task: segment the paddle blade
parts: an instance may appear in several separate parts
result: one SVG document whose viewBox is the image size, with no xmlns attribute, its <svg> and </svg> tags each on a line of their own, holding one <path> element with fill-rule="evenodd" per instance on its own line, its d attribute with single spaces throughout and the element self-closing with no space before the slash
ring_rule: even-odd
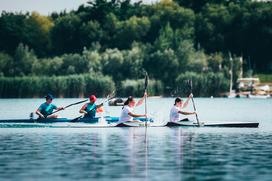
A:
<svg viewBox="0 0 272 181">
<path fill-rule="evenodd" d="M 110 100 L 114 98 L 115 96 L 115 90 L 111 92 L 112 93 L 108 95 L 107 99 Z"/>
<path fill-rule="evenodd" d="M 190 91 L 192 94 L 193 87 L 192 82 L 192 78 L 190 81 Z"/>
<path fill-rule="evenodd" d="M 104 111 L 103 107 L 100 107 L 96 109 L 97 114 L 98 113 L 100 113 L 104 112 Z"/>
<path fill-rule="evenodd" d="M 145 92 L 147 90 L 148 82 L 148 75 L 146 71 L 145 80 L 145 85 L 144 83 Z"/>
<path fill-rule="evenodd" d="M 184 97 L 188 96 L 191 92 L 190 80 L 186 79 L 188 80 L 184 80 L 182 85 L 181 85 L 177 88 L 176 92 L 173 93 L 177 93 L 173 95 L 176 96 L 184 96 Z"/>
</svg>

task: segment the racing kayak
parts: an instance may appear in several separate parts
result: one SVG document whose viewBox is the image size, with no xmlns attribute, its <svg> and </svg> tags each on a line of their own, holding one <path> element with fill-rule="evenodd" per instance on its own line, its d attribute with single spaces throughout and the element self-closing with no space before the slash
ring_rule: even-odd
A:
<svg viewBox="0 0 272 181">
<path fill-rule="evenodd" d="M 69 118 L 49 118 L 27 119 L 12 119 L 0 120 L 0 123 L 63 123 L 74 122 L 87 123 L 94 124 L 99 122 L 103 120 L 104 120 L 109 123 L 113 123 L 118 121 L 120 119 L 117 117 L 105 116 L 105 117 L 87 118 L 67 119 Z"/>
<path fill-rule="evenodd" d="M 119 119 L 118 117 L 106 116 L 105 117 L 87 118 L 70 119 L 66 118 L 57 118 L 35 119 L 12 119 L 0 120 L 0 123 L 40 123 L 44 124 L 49 123 L 84 123 L 93 125 L 97 125 L 97 127 L 100 127 L 99 123 L 104 122 L 103 127 L 144 127 L 146 119 L 144 118 L 136 118 L 138 119 L 142 121 L 143 122 L 132 122 L 118 123 Z M 163 123 L 159 124 L 154 122 L 153 119 L 148 118 L 147 122 L 147 126 L 150 127 L 228 127 L 249 128 L 256 128 L 260 125 L 259 124 L 258 122 L 232 122 L 220 123 L 222 122 L 214 123 L 202 123 L 199 125 L 196 123 L 187 119 L 186 120 L 182 120 L 178 122 L 171 122 Z"/>
<path fill-rule="evenodd" d="M 109 123 L 107 124 L 116 123 L 119 121 L 119 117 L 107 116 L 103 117 L 101 117 L 89 118 L 79 117 L 74 119 L 62 118 L 47 118 L 29 119 L 8 119 L 0 120 L 0 123 L 70 123 L 68 122 L 75 123 L 84 123 L 95 124 L 103 121 Z M 144 122 L 145 121 L 146 121 L 146 118 L 136 118 L 139 120 Z M 149 118 L 147 120 L 149 122 L 153 122 L 153 119 Z"/>
<path fill-rule="evenodd" d="M 204 122 L 200 123 L 200 126 L 198 123 L 194 123 L 193 121 L 186 120 L 182 120 L 178 122 L 169 122 L 164 126 L 171 127 L 181 127 L 179 126 L 186 127 L 229 127 L 246 128 L 256 128 L 260 125 L 259 124 L 258 122 L 225 122 L 210 123 L 206 123 Z"/>
<path fill-rule="evenodd" d="M 163 125 L 149 124 L 147 124 L 147 127 L 220 127 L 239 128 L 258 128 L 259 124 L 260 123 L 252 122 L 237 122 L 219 123 L 201 123 L 200 126 L 196 123 L 182 123 L 176 122 L 178 123 L 171 122 L 169 122 Z M 125 123 L 121 123 L 116 125 L 116 127 L 143 127 L 146 125 L 143 123 L 131 122 L 127 122 Z"/>
<path fill-rule="evenodd" d="M 206 123 L 202 122 L 199 126 L 198 123 L 193 123 L 195 122 L 188 120 L 190 119 L 184 119 L 177 122 L 167 122 L 166 124 L 162 125 L 155 124 L 151 123 L 147 123 L 147 126 L 150 127 L 218 127 L 241 128 L 258 128 L 259 124 L 258 122 L 230 122 L 220 123 L 222 122 L 214 123 Z M 144 127 L 146 123 L 142 122 L 143 123 L 137 122 L 124 122 L 126 123 L 121 123 L 116 125 L 116 127 Z"/>
</svg>

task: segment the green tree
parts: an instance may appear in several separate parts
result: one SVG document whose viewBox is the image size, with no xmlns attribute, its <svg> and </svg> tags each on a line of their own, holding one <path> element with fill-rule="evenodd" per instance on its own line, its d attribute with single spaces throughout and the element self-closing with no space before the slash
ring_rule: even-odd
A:
<svg viewBox="0 0 272 181">
<path fill-rule="evenodd" d="M 192 80 L 193 86 L 193 94 L 196 96 L 200 96 L 204 97 L 209 96 L 219 96 L 222 92 L 226 92 L 228 89 L 229 82 L 225 77 L 223 73 L 216 73 L 210 72 L 204 73 L 186 72 L 184 73 L 179 75 L 176 79 L 175 86 L 176 84 L 176 89 L 179 94 L 180 95 L 184 96 L 188 96 L 190 89 L 189 85 L 186 83 L 188 80 Z"/>
<path fill-rule="evenodd" d="M 207 58 L 208 66 L 210 70 L 214 72 L 218 72 L 222 70 L 222 66 L 223 60 L 224 59 L 222 54 L 220 53 L 213 53 L 215 54 L 210 54 Z"/>
<path fill-rule="evenodd" d="M 62 73 L 63 61 L 63 57 L 57 57 L 57 56 L 53 58 L 47 58 L 39 59 L 35 61 L 34 62 L 32 66 L 32 74 L 35 75 L 41 76 L 42 75 L 47 76 L 60 75 L 64 74 Z"/>
<path fill-rule="evenodd" d="M 82 58 L 86 61 L 88 62 L 88 72 L 101 72 L 102 70 L 102 65 L 101 60 L 102 58 L 97 49 L 93 50 L 90 50 L 84 49 L 82 53 Z"/>
<path fill-rule="evenodd" d="M 225 37 L 226 32 L 230 31 L 230 26 L 232 18 L 232 17 L 227 7 L 221 4 L 220 5 L 216 5 L 212 4 L 213 5 L 207 5 L 203 10 L 198 16 L 196 22 L 196 39 L 197 43 L 198 43 L 205 48 L 207 52 L 212 52 L 223 51 L 227 52 L 226 42 Z"/>
<path fill-rule="evenodd" d="M 169 23 L 167 23 L 167 25 L 161 29 L 159 35 L 157 39 L 155 40 L 154 45 L 156 49 L 163 50 L 171 48 L 173 48 L 174 32 Z"/>
<path fill-rule="evenodd" d="M 130 50 L 124 50 L 123 52 L 124 62 L 122 68 L 123 66 L 123 78 L 130 79 L 138 79 L 143 77 L 144 75 L 143 65 L 144 59 L 147 55 L 145 51 L 146 46 L 145 46 L 141 44 L 133 42 L 132 47 Z"/>
<path fill-rule="evenodd" d="M 127 20 L 123 21 L 118 23 L 117 30 L 114 41 L 116 42 L 115 44 L 117 48 L 124 49 L 128 49 L 131 45 L 133 41 L 141 41 L 147 34 L 149 30 L 150 26 L 150 22 L 148 18 L 146 17 L 141 17 L 141 18 L 134 16 L 133 16 Z"/>
<path fill-rule="evenodd" d="M 48 55 L 50 48 L 51 50 L 50 43 L 50 33 L 52 26 L 53 28 L 53 23 L 51 19 L 45 16 L 43 16 L 36 12 L 32 12 L 32 13 L 25 21 L 25 32 L 28 32 L 24 34 L 26 44 L 30 46 L 31 48 L 35 50 L 36 54 L 40 56 L 44 56 Z"/>
<path fill-rule="evenodd" d="M 167 89 L 173 86 L 175 79 L 175 78 L 178 73 L 178 69 L 179 63 L 177 58 L 173 50 L 171 49 L 167 49 L 162 51 L 161 50 L 157 50 L 157 51 L 151 54 L 149 58 L 145 60 L 144 64 L 144 68 L 146 69 L 149 74 L 151 78 L 153 78 L 157 80 L 162 80 Z"/>
<path fill-rule="evenodd" d="M 37 58 L 33 50 L 29 49 L 30 48 L 26 45 L 22 45 L 24 44 L 20 43 L 17 48 L 15 52 L 13 65 L 10 71 L 13 76 L 16 75 L 28 75 L 32 73 L 32 67 L 33 63 L 37 60 Z"/>
<path fill-rule="evenodd" d="M 116 43 L 115 45 L 114 38 L 115 38 L 118 27 L 119 21 L 116 15 L 112 13 L 109 13 L 105 18 L 106 23 L 102 24 L 101 24 L 103 31 L 103 36 L 101 41 L 101 45 L 105 47 L 106 48 L 116 48 Z"/>
<path fill-rule="evenodd" d="M 63 56 L 63 62 L 61 70 L 63 71 L 63 74 L 79 74 L 86 73 L 90 72 L 90 67 L 89 60 L 85 58 L 79 54 L 66 54 L 64 55 Z"/>
<path fill-rule="evenodd" d="M 81 23 L 81 21 L 78 16 L 75 15 L 71 13 L 70 14 L 60 17 L 56 19 L 54 27 L 52 28 L 51 35 L 53 49 L 56 54 L 70 53 L 81 52 L 79 51 L 83 49 L 79 45 L 80 43 L 79 38 L 80 40 L 79 34 L 79 30 Z"/>
<path fill-rule="evenodd" d="M 80 40 L 80 45 L 81 47 L 85 47 L 89 48 L 92 44 L 92 43 L 96 42 L 100 42 L 102 37 L 103 37 L 103 30 L 101 28 L 100 24 L 96 21 L 90 21 L 86 23 L 83 23 L 81 27 L 80 28 L 79 36 L 81 37 Z"/>
<path fill-rule="evenodd" d="M 28 16 L 21 13 L 19 14 L 9 13 L 4 11 L 1 13 L 0 20 L 0 50 L 6 52 L 12 55 L 20 42 L 24 42 L 27 32 L 25 32 L 25 20 Z"/>
<path fill-rule="evenodd" d="M 193 42 L 189 40 L 181 40 L 179 43 L 178 47 L 176 51 L 177 52 L 175 52 L 179 62 L 179 72 L 184 72 L 188 70 L 189 64 L 193 60 L 195 52 L 194 45 L 193 47 Z"/>
<path fill-rule="evenodd" d="M 0 53 L 0 76 L 4 76 L 2 75 L 6 76 L 10 75 L 10 71 L 9 73 L 12 63 L 13 65 L 13 58 L 9 55 L 5 53 L 1 52 Z"/>
<path fill-rule="evenodd" d="M 145 14 L 149 13 L 148 14 L 148 18 L 149 16 L 151 26 L 147 36 L 147 40 L 151 43 L 156 40 L 159 35 L 159 32 L 162 28 L 167 26 L 169 23 L 174 32 L 177 29 L 182 29 L 182 32 L 184 32 L 184 36 L 188 37 L 189 35 L 192 39 L 194 36 L 194 29 L 195 19 L 195 15 L 193 11 L 192 10 L 181 7 L 176 3 L 172 1 L 168 0 L 163 0 L 165 1 L 160 1 L 159 3 L 152 5 L 148 8 L 145 8 Z M 186 37 L 180 37 L 184 39 Z"/>
<path fill-rule="evenodd" d="M 198 72 L 202 72 L 207 70 L 208 68 L 208 64 L 206 56 L 204 52 L 202 51 L 196 51 L 193 55 L 191 59 L 189 59 L 188 65 L 188 69 L 189 71 Z"/>
<path fill-rule="evenodd" d="M 240 22 L 243 26 L 242 27 L 243 32 L 240 32 L 240 36 L 242 36 L 244 40 L 242 46 L 242 53 L 234 51 L 236 54 L 241 55 L 245 57 L 249 57 L 252 62 L 253 66 L 251 67 L 258 71 L 271 72 L 272 58 L 271 48 L 272 46 L 272 24 L 267 22 L 272 22 L 272 3 L 260 2 L 253 2 L 246 4 L 247 10 L 243 12 L 242 21 Z"/>
<path fill-rule="evenodd" d="M 229 1 L 221 0 L 200 0 L 202 1 L 194 0 L 173 0 L 176 2 L 180 5 L 184 7 L 189 8 L 195 11 L 196 12 L 200 12 L 206 4 L 221 4 L 228 3 L 232 1 L 238 1 L 236 0 L 227 0 Z"/>
<path fill-rule="evenodd" d="M 116 12 L 118 8 L 119 4 L 118 1 L 114 0 L 92 0 L 94 1 L 89 1 L 87 2 L 90 8 L 89 11 L 90 15 L 90 19 L 96 19 L 97 21 L 101 23 L 105 23 L 105 19 L 107 15 L 111 13 L 116 14 Z"/>
<path fill-rule="evenodd" d="M 102 55 L 102 60 L 101 60 L 103 67 L 103 73 L 105 74 L 113 77 L 114 81 L 119 81 L 122 79 L 123 79 L 123 69 L 124 58 L 122 52 L 117 49 L 106 49 L 106 50 Z"/>
</svg>

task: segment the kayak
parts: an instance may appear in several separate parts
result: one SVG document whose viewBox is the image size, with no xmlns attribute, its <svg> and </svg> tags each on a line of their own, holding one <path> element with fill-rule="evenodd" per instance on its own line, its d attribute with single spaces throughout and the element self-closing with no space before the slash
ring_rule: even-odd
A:
<svg viewBox="0 0 272 181">
<path fill-rule="evenodd" d="M 50 123 L 86 123 L 86 125 L 92 125 L 92 127 L 146 127 L 144 126 L 151 127 L 227 127 L 248 128 L 256 128 L 260 125 L 259 124 L 258 122 L 232 122 L 220 123 L 222 122 L 214 123 L 203 123 L 203 122 L 199 125 L 196 123 L 187 119 L 186 120 L 182 120 L 178 122 L 174 122 L 160 123 L 162 124 L 155 123 L 153 119 L 149 118 L 147 119 L 147 123 L 144 122 L 146 122 L 146 118 L 137 118 L 137 120 L 143 121 L 141 122 L 132 122 L 118 123 L 119 119 L 119 117 L 106 116 L 104 117 L 88 118 L 78 118 L 74 119 L 62 118 L 57 118 L 35 119 L 12 119 L 0 120 L 0 123 L 39 123 L 43 124 Z M 100 123 L 105 123 L 101 125 L 100 124 Z"/>
<path fill-rule="evenodd" d="M 109 123 L 107 124 L 116 123 L 119 121 L 119 117 L 105 116 L 106 117 L 101 117 L 89 118 L 79 117 L 74 119 L 62 118 L 47 118 L 29 119 L 10 119 L 0 120 L 0 123 L 69 123 L 67 122 L 76 123 L 84 123 L 95 124 L 103 121 Z M 146 118 L 138 118 L 136 119 L 144 122 L 146 121 Z M 153 122 L 153 119 L 149 118 L 147 120 L 149 122 Z"/>
<path fill-rule="evenodd" d="M 175 122 L 169 122 L 164 126 L 171 127 L 181 127 L 179 126 L 186 127 L 227 127 L 248 128 L 257 128 L 259 125 L 259 123 L 255 122 L 236 122 L 218 123 L 200 123 L 200 125 L 197 124 L 199 123 L 193 123 Z"/>
<path fill-rule="evenodd" d="M 149 123 L 147 123 L 147 127 L 220 127 L 239 128 L 258 128 L 259 124 L 258 122 L 230 122 L 220 123 L 222 122 L 214 123 L 206 123 L 202 122 L 199 126 L 198 123 L 196 123 L 186 118 L 177 122 L 168 122 L 165 124 L 161 125 Z M 127 123 L 122 123 L 115 125 L 118 127 L 141 127 L 145 126 L 145 123 L 131 122 L 125 122 Z"/>
<path fill-rule="evenodd" d="M 166 125 L 165 123 L 161 124 L 159 124 L 151 122 L 146 122 L 148 123 L 142 122 L 125 122 L 123 123 L 119 123 L 114 126 L 117 127 L 165 127 Z"/>
<path fill-rule="evenodd" d="M 48 118 L 44 119 L 8 119 L 0 120 L 0 123 L 54 123 L 69 122 L 69 119 L 65 118 Z"/>
<path fill-rule="evenodd" d="M 74 119 L 62 118 L 47 118 L 29 119 L 14 119 L 0 120 L 0 123 L 63 123 L 74 122 L 89 123 L 94 124 L 99 122 L 103 120 L 104 120 L 109 123 L 116 122 L 120 119 L 117 117 L 105 116 L 107 117 L 86 118 L 78 118 Z"/>
</svg>

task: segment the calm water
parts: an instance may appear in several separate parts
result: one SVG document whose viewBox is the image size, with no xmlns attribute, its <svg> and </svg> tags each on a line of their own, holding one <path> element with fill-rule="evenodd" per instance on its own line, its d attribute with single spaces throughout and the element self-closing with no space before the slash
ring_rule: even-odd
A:
<svg viewBox="0 0 272 181">
<path fill-rule="evenodd" d="M 110 128 L 77 128 L 70 125 L 66 128 L 60 128 L 56 125 L 52 128 L 31 126 L 23 128 L 16 126 L 9 128 L 1 125 L 0 132 L 0 180 L 106 180 L 271 180 L 272 172 L 272 99 L 263 100 L 258 99 L 195 99 L 200 120 L 205 122 L 244 121 L 257 121 L 261 124 L 259 128 L 170 128 L 163 127 L 157 128 Z M 0 99 L 0 119 L 17 118 L 27 118 L 43 100 L 39 99 Z M 148 98 L 148 112 L 155 117 L 157 122 L 164 122 L 168 117 L 169 111 L 174 99 Z M 69 108 L 59 114 L 63 117 L 73 118 L 78 116 L 80 105 Z M 111 107 L 105 106 L 105 114 L 115 116 L 120 114 L 120 107 Z M 61 107 L 80 100 L 81 99 L 56 99 L 55 103 Z M 139 113 L 144 111 L 143 107 L 134 110 Z M 187 111 L 192 111 L 192 105 L 188 105 Z M 147 134 L 147 139 L 145 142 L 145 134 Z M 194 115 L 189 118 L 194 119 Z"/>
</svg>

